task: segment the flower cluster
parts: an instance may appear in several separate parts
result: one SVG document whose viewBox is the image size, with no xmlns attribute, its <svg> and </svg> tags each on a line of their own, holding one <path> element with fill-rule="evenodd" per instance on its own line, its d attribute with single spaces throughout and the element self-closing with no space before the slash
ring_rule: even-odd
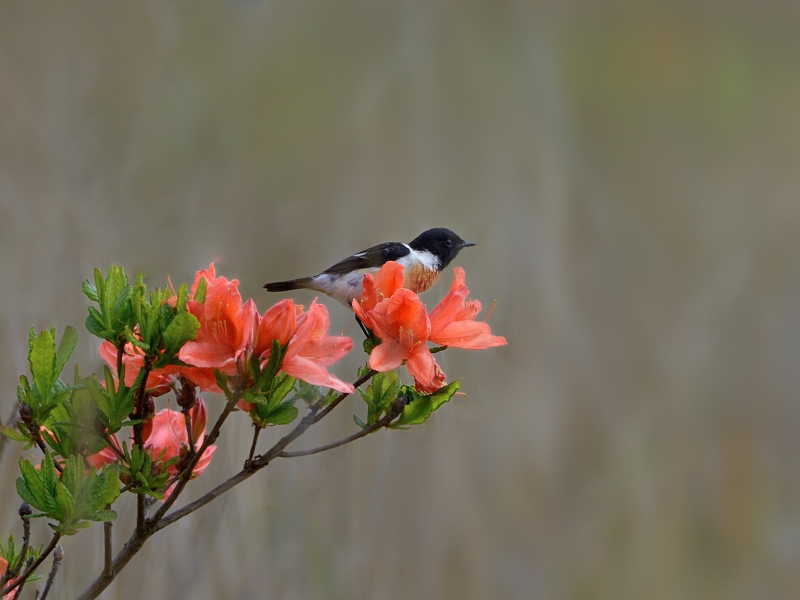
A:
<svg viewBox="0 0 800 600">
<path fill-rule="evenodd" d="M 446 377 L 435 361 L 427 342 L 443 346 L 470 349 L 483 349 L 507 344 L 504 337 L 492 335 L 488 323 L 474 321 L 482 307 L 478 300 L 468 300 L 469 291 L 465 284 L 464 269 L 454 268 L 455 277 L 449 293 L 429 314 L 417 294 L 403 287 L 403 265 L 390 261 L 385 264 L 375 276 L 365 275 L 361 301 L 353 300 L 353 308 L 358 317 L 382 342 L 372 350 L 369 362 L 371 368 L 379 372 L 397 369 L 405 360 L 409 373 L 414 377 L 418 391 L 430 393 L 442 387 Z"/>
<path fill-rule="evenodd" d="M 282 300 L 260 315 L 252 299 L 243 302 L 237 281 L 216 275 L 213 262 L 208 269 L 197 272 L 186 306 L 187 310 L 199 321 L 200 327 L 194 340 L 185 343 L 177 354 L 183 365 L 171 365 L 149 371 L 144 391 L 151 396 L 159 396 L 173 389 L 180 378 L 203 391 L 220 393 L 215 371 L 230 377 L 246 375 L 251 357 L 256 357 L 262 365 L 268 361 L 275 341 L 285 350 L 280 371 L 313 385 L 325 386 L 344 393 L 353 393 L 353 386 L 332 375 L 327 369 L 353 348 L 350 337 L 328 335 L 330 320 L 327 308 L 314 300 L 308 310 L 290 300 Z M 185 456 L 189 450 L 189 441 L 183 412 L 163 409 L 144 423 L 144 447 L 152 457 L 167 461 Z M 145 363 L 145 353 L 137 344 L 126 343 L 122 359 L 125 386 L 132 387 Z M 190 415 L 194 443 L 201 447 L 205 435 L 206 407 L 199 397 Z M 88 458 L 89 463 L 97 467 L 115 461 L 122 452 L 118 441 L 114 435 L 111 442 L 117 445 L 116 450 L 108 447 Z M 100 345 L 100 354 L 117 377 L 117 350 L 109 340 Z M 209 446 L 193 469 L 192 478 L 200 475 L 209 464 L 216 447 Z M 238 407 L 249 412 L 254 404 L 240 401 Z M 168 469 L 172 475 L 177 475 L 179 462 Z M 166 301 L 174 306 L 178 298 L 174 295 Z"/>
</svg>

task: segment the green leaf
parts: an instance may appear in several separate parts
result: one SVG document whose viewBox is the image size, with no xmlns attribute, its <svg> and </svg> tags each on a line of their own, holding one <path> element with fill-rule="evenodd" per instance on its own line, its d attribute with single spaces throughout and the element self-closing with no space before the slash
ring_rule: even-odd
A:
<svg viewBox="0 0 800 600">
<path fill-rule="evenodd" d="M 207 283 L 205 277 L 201 277 L 198 284 L 197 288 L 192 299 L 202 304 L 206 301 L 205 300 L 207 291 Z"/>
<path fill-rule="evenodd" d="M 58 377 L 72 354 L 79 338 L 76 329 L 71 326 L 67 326 L 62 336 L 56 355 L 54 371 L 55 377 Z"/>
<path fill-rule="evenodd" d="M 108 522 L 114 521 L 117 516 L 116 511 L 108 509 L 102 509 L 104 510 L 99 510 L 87 517 L 89 519 L 93 521 Z"/>
<path fill-rule="evenodd" d="M 92 301 L 97 302 L 98 298 L 97 288 L 87 280 L 82 283 L 82 289 L 85 295 Z"/>
<path fill-rule="evenodd" d="M 267 403 L 270 408 L 277 406 L 289 393 L 294 388 L 295 378 L 292 377 L 285 374 L 282 374 L 273 380 L 275 387 L 269 394 L 267 398 Z"/>
<path fill-rule="evenodd" d="M 30 436 L 26 436 L 22 433 L 15 429 L 9 426 L 5 425 L 0 427 L 0 433 L 9 439 L 13 441 L 20 442 L 27 442 L 31 440 Z"/>
<path fill-rule="evenodd" d="M 89 307 L 89 315 L 85 322 L 86 329 L 93 335 L 105 339 L 106 326 L 101 314 L 93 307 Z"/>
<path fill-rule="evenodd" d="M 298 409 L 293 406 L 293 402 L 286 402 L 277 406 L 269 415 L 266 421 L 276 425 L 281 425 L 288 424 L 295 420 L 299 413 Z"/>
<path fill-rule="evenodd" d="M 394 429 L 410 425 L 416 425 L 425 422 L 436 409 L 446 402 L 448 402 L 460 387 L 460 381 L 456 381 L 444 386 L 432 394 L 428 395 L 421 394 L 412 387 L 408 386 L 403 386 L 401 393 L 407 395 L 409 401 L 406 405 L 401 416 L 390 424 L 390 428 Z"/>
<path fill-rule="evenodd" d="M 29 361 L 34 382 L 43 404 L 49 399 L 51 389 L 56 378 L 54 375 L 54 364 L 56 353 L 55 342 L 53 337 L 49 330 L 44 330 L 37 336 L 32 345 L 29 355 Z"/>
<path fill-rule="evenodd" d="M 354 422 L 362 429 L 366 428 L 367 425 L 356 415 L 353 415 Z"/>
<path fill-rule="evenodd" d="M 197 318 L 189 312 L 180 312 L 175 317 L 163 333 L 164 348 L 166 353 L 170 355 L 177 354 L 181 347 L 187 342 L 195 339 L 200 328 L 200 324 Z"/>
<path fill-rule="evenodd" d="M 184 282 L 179 288 L 177 294 L 176 307 L 176 311 L 179 313 L 183 312 L 187 310 L 186 308 L 188 300 L 188 293 L 187 286 Z"/>
<path fill-rule="evenodd" d="M 52 507 L 51 496 L 44 484 L 37 469 L 26 459 L 22 458 L 19 462 L 19 465 L 22 476 L 16 480 L 16 488 L 18 493 L 22 499 L 32 506 L 48 514 Z"/>
</svg>

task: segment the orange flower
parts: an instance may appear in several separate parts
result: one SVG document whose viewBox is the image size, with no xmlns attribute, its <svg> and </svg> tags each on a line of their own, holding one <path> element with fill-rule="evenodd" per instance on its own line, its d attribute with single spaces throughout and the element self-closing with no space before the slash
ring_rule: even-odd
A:
<svg viewBox="0 0 800 600">
<path fill-rule="evenodd" d="M 197 368 L 191 369 L 181 369 L 181 374 L 204 390 L 220 391 L 216 385 L 213 370 L 218 369 L 227 374 L 232 375 L 236 373 L 238 359 L 252 343 L 255 317 L 258 313 L 252 299 L 243 304 L 238 288 L 238 280 L 230 281 L 223 277 L 215 277 L 213 262 L 208 271 L 199 271 L 191 291 L 195 292 L 201 277 L 207 280 L 207 288 L 205 300 L 202 304 L 193 299 L 188 301 L 187 308 L 200 322 L 200 329 L 195 340 L 187 342 L 180 350 L 179 359 Z"/>
<path fill-rule="evenodd" d="M 370 356 L 370 367 L 377 371 L 387 371 L 397 368 L 405 361 L 410 374 L 418 381 L 430 386 L 436 374 L 436 363 L 426 343 L 430 332 L 430 321 L 425 307 L 414 292 L 405 288 L 400 288 L 394 292 L 392 296 L 381 301 L 371 311 L 363 312 L 358 302 L 354 300 L 354 310 L 383 342 L 374 348 Z"/>
<path fill-rule="evenodd" d="M 298 308 L 302 311 L 302 307 L 296 307 L 292 299 L 287 299 L 279 302 L 266 311 L 262 317 L 256 313 L 256 333 L 253 352 L 256 356 L 261 356 L 266 359 L 269 355 L 273 340 L 277 340 L 282 347 L 289 342 L 296 331 L 297 325 Z"/>
<path fill-rule="evenodd" d="M 152 418 L 152 431 L 143 444 L 153 458 L 159 458 L 164 451 L 164 461 L 176 457 L 180 457 L 188 451 L 189 445 L 185 419 L 182 412 L 163 409 Z M 202 445 L 205 435 L 205 429 L 207 418 L 207 413 L 205 405 L 201 398 L 197 398 L 195 406 L 190 411 L 193 438 L 197 449 Z M 192 478 L 201 475 L 208 465 L 217 447 L 210 444 L 192 471 Z M 175 476 L 179 471 L 174 463 L 167 470 Z M 171 487 L 165 491 L 165 495 L 170 495 Z"/>
<path fill-rule="evenodd" d="M 308 311 L 296 316 L 296 330 L 290 341 L 281 369 L 291 376 L 302 380 L 313 385 L 325 386 L 344 393 L 351 393 L 355 390 L 352 385 L 342 381 L 329 373 L 327 369 L 352 349 L 352 339 L 345 336 L 329 336 L 330 320 L 327 308 L 314 299 Z"/>
<path fill-rule="evenodd" d="M 129 387 L 133 385 L 137 376 L 144 365 L 144 354 L 142 350 L 130 343 L 125 344 L 122 362 L 125 367 L 125 385 Z M 153 396 L 159 396 L 168 393 L 173 377 L 167 369 L 158 369 L 150 372 L 147 379 L 146 392 Z M 110 367 L 114 376 L 118 378 L 116 370 L 117 362 L 117 349 L 110 341 L 104 341 L 99 348 L 99 353 L 101 357 Z"/>
<path fill-rule="evenodd" d="M 373 277 L 367 273 L 364 278 L 364 292 L 360 301 L 353 300 L 353 310 L 362 321 L 383 342 L 374 348 L 370 356 L 370 367 L 377 371 L 387 371 L 397 368 L 405 361 L 410 374 L 414 377 L 417 389 L 430 394 L 444 385 L 445 376 L 435 361 L 427 345 L 428 341 L 441 345 L 470 349 L 482 349 L 506 344 L 505 338 L 492 335 L 488 324 L 474 321 L 481 308 L 480 301 L 466 301 L 469 291 L 465 284 L 464 269 L 455 268 L 455 278 L 449 293 L 429 315 L 416 294 L 398 285 L 398 281 L 402 284 L 402 265 L 389 262 Z"/>
<path fill-rule="evenodd" d="M 429 341 L 444 346 L 468 349 L 485 349 L 490 347 L 507 345 L 505 337 L 492 335 L 488 323 L 474 321 L 481 309 L 481 303 L 477 301 L 466 301 L 469 291 L 465 284 L 465 271 L 459 267 L 454 268 L 455 277 L 449 293 L 430 314 L 431 330 Z"/>
<path fill-rule="evenodd" d="M 392 296 L 396 291 L 404 286 L 403 266 L 394 261 L 387 261 L 375 275 L 369 273 L 365 274 L 363 281 L 363 290 L 360 303 L 360 307 L 362 311 L 367 312 L 375 308 L 376 305 L 384 299 Z"/>
</svg>

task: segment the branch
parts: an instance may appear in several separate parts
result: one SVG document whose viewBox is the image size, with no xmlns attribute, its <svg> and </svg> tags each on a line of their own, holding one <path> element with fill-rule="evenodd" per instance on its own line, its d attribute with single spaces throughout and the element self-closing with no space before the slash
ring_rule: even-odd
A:
<svg viewBox="0 0 800 600">
<path fill-rule="evenodd" d="M 58 542 L 61 537 L 61 533 L 56 532 L 45 550 L 41 554 L 38 559 L 34 561 L 32 565 L 26 567 L 26 569 L 18 579 L 1 590 L 0 591 L 0 599 L 15 589 L 23 583 L 47 557 L 51 553 L 53 552 Z"/>
<path fill-rule="evenodd" d="M 339 447 L 368 435 L 383 427 L 387 427 L 393 420 L 399 416 L 407 402 L 407 396 L 402 396 L 397 399 L 402 402 L 399 405 L 399 410 L 395 410 L 395 405 L 393 409 L 377 422 L 341 440 L 311 449 L 296 451 L 284 451 L 279 453 L 278 457 L 285 458 L 289 458 L 313 455 L 322 452 Z"/>
<path fill-rule="evenodd" d="M 148 522 L 148 524 L 157 523 L 166 513 L 176 500 L 187 484 L 196 465 L 209 446 L 215 441 L 219 435 L 220 430 L 224 422 L 235 407 L 241 396 L 238 389 L 232 393 L 230 398 L 211 431 L 206 435 L 200 448 L 191 459 L 183 471 L 174 490 L 159 509 Z"/>
<path fill-rule="evenodd" d="M 216 487 L 197 500 L 185 506 L 162 518 L 157 522 L 153 518 L 154 526 L 157 531 L 177 521 L 207 504 L 233 487 L 244 481 L 266 466 L 284 450 L 289 444 L 300 436 L 312 425 L 316 423 L 330 413 L 350 393 L 341 393 L 322 412 L 316 412 L 318 407 L 312 406 L 311 410 L 290 433 L 282 438 L 264 454 L 254 459 L 249 466 Z M 377 371 L 371 370 L 353 383 L 354 388 L 358 388 L 375 375 Z"/>
<path fill-rule="evenodd" d="M 113 573 L 111 565 L 112 565 L 112 556 L 113 552 L 112 543 L 112 522 L 108 521 L 103 523 L 104 529 L 104 569 L 103 574 L 110 577 Z M 105 509 L 110 509 L 112 504 L 108 504 Z"/>
<path fill-rule="evenodd" d="M 249 468 L 252 462 L 257 444 L 258 437 L 262 428 L 254 424 L 255 431 L 254 434 L 253 439 L 248 457 L 245 463 L 245 468 Z"/>
<path fill-rule="evenodd" d="M 194 464 L 190 464 L 185 472 L 187 478 L 181 480 L 173 493 L 155 515 L 145 523 L 145 529 L 135 530 L 125 545 L 112 562 L 110 575 L 102 574 L 79 596 L 77 600 L 92 600 L 105 590 L 116 576 L 142 547 L 148 538 L 162 529 L 197 510 L 253 475 L 281 453 L 286 447 L 312 425 L 324 417 L 349 394 L 342 393 L 320 412 L 315 405 L 293 430 L 279 441 L 263 455 L 252 461 L 251 465 L 230 478 L 194 502 L 165 516 L 165 513 L 174 502 L 194 468 Z M 230 401 L 212 430 L 204 441 L 203 446 L 210 445 L 217 437 L 222 423 L 235 405 L 235 401 Z M 357 388 L 375 375 L 376 371 L 370 371 L 352 384 Z M 198 461 L 205 449 L 201 447 L 195 457 Z"/>
<path fill-rule="evenodd" d="M 46 599 L 61 563 L 63 556 L 63 550 L 61 546 L 57 546 L 53 555 L 53 563 L 43 592 L 40 600 L 46 600 Z M 38 591 L 37 593 L 37 599 L 38 597 Z"/>
</svg>

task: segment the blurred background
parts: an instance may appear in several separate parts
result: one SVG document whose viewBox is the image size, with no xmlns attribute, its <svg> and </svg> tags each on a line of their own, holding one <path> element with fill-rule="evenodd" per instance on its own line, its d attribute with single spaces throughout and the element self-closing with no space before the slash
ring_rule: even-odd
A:
<svg viewBox="0 0 800 600">
<path fill-rule="evenodd" d="M 452 350 L 436 357 L 465 390 L 421 428 L 379 434 L 319 456 L 279 461 L 211 505 L 148 541 L 103 598 L 459 599 L 790 598 L 800 589 L 800 69 L 800 4 L 783 0 L 750 1 L 380 2 L 364 0 L 30 3 L 14 0 L 0 6 L 0 418 L 7 423 L 14 410 L 16 377 L 26 371 L 27 327 L 81 325 L 87 313 L 79 283 L 114 262 L 158 285 L 188 281 L 211 261 L 263 310 L 282 297 L 260 289 L 264 282 L 312 274 L 359 249 L 387 240 L 408 241 L 430 226 L 446 226 L 478 244 L 459 255 L 473 298 L 498 305 L 489 323 L 509 346 L 481 352 Z M 57 580 L 60 597 L 75 597 L 102 570 L 101 526 L 64 541 L 66 559 Z M 224 430 L 212 465 L 185 494 L 195 498 L 241 467 L 252 436 L 248 418 L 238 413 Z M 0 460 L 0 534 L 21 533 L 13 483 L 21 450 L 8 444 Z M 354 432 L 352 413 L 364 415 L 363 402 L 352 398 L 296 445 L 300 449 Z M 96 340 L 83 330 L 75 357 L 85 372 L 100 369 Z M 329 300 L 334 330 L 361 336 L 348 310 Z M 114 529 L 118 548 L 132 526 L 133 504 L 128 500 Z M 349 381 L 365 357 L 355 350 L 333 370 Z M 451 273 L 422 299 L 432 307 L 449 287 Z M 36 522 L 33 542 L 46 543 L 48 529 Z M 282 434 L 278 428 L 261 436 L 261 449 Z M 293 297 L 307 305 L 314 294 L 299 291 Z M 209 397 L 212 414 L 223 400 Z"/>
</svg>

